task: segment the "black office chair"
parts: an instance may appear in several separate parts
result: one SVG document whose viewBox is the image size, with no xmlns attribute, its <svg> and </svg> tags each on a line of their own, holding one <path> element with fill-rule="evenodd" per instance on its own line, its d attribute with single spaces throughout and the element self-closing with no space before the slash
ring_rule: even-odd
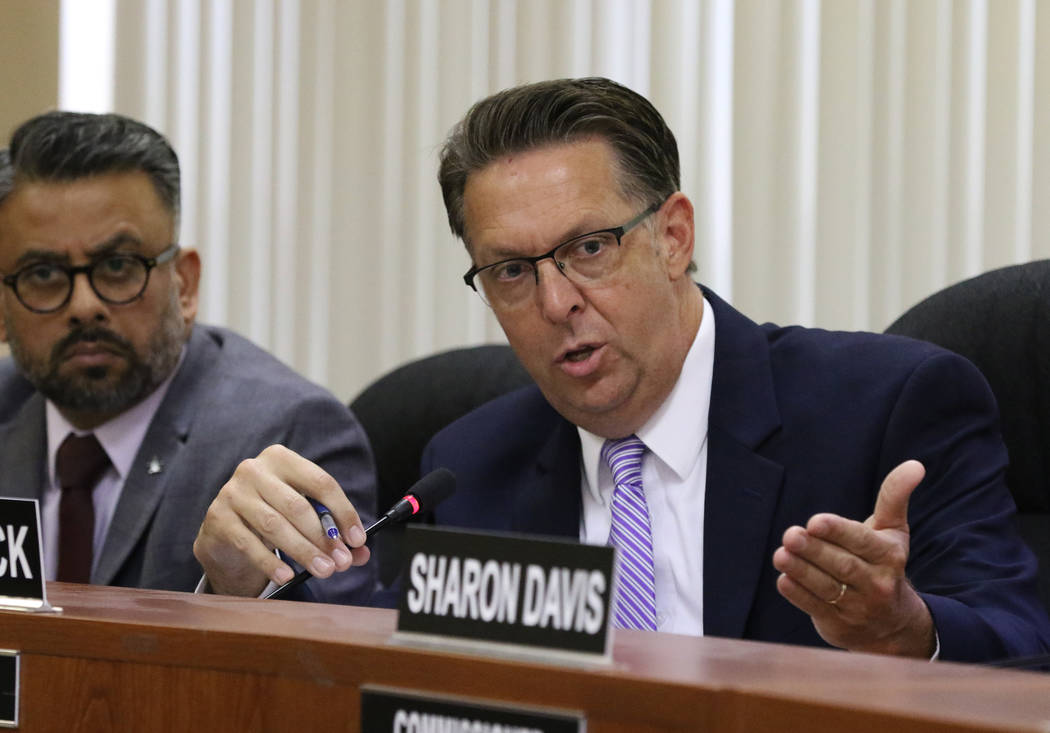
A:
<svg viewBox="0 0 1050 733">
<path fill-rule="evenodd" d="M 508 345 L 484 345 L 456 349 L 410 362 L 381 377 L 362 391 L 350 404 L 371 442 L 378 473 L 378 510 L 383 513 L 418 480 L 422 450 L 432 436 L 451 422 L 488 401 L 532 381 Z M 372 546 L 377 558 L 380 582 L 387 587 L 396 579 L 401 565 L 400 543 L 403 527 L 392 527 L 376 535 Z M 420 521 L 429 521 L 429 517 L 420 517 Z"/>
<path fill-rule="evenodd" d="M 1017 504 L 1020 533 L 1040 559 L 1040 596 L 1050 611 L 1050 259 L 996 269 L 939 291 L 910 309 L 889 327 L 886 332 L 930 341 L 967 357 L 984 373 L 999 404 L 1004 438 L 1010 459 L 1006 480 Z"/>
</svg>

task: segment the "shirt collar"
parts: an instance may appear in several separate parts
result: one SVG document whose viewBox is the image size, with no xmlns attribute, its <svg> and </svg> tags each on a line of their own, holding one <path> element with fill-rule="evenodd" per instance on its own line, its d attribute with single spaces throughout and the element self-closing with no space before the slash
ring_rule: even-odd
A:
<svg viewBox="0 0 1050 733">
<path fill-rule="evenodd" d="M 705 297 L 704 308 L 700 326 L 687 354 L 677 381 L 669 396 L 648 421 L 636 433 L 650 451 L 663 462 L 680 478 L 688 476 L 707 437 L 710 400 L 713 372 L 715 332 L 714 312 Z M 598 478 L 602 462 L 600 453 L 605 439 L 578 427 L 581 443 L 581 458 L 589 492 L 600 502 Z"/>
<path fill-rule="evenodd" d="M 90 431 L 78 430 L 67 420 L 50 400 L 46 401 L 45 413 L 46 417 L 49 480 L 52 487 L 56 485 L 55 471 L 57 450 L 69 434 L 84 435 L 93 433 L 107 454 L 121 481 L 125 480 L 152 420 L 181 365 L 187 352 L 184 346 L 178 362 L 169 376 L 147 397 L 129 409 Z"/>
</svg>

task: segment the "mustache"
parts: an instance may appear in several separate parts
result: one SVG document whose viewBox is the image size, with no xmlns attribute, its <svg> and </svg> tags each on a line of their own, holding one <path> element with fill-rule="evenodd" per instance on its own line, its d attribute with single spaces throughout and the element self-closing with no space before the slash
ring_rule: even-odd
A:
<svg viewBox="0 0 1050 733">
<path fill-rule="evenodd" d="M 133 355 L 134 350 L 128 341 L 112 331 L 98 326 L 89 326 L 75 329 L 60 340 L 52 349 L 52 362 L 54 363 L 60 360 L 65 353 L 74 346 L 81 343 L 104 344 L 109 346 L 117 353 L 124 355 Z"/>
</svg>

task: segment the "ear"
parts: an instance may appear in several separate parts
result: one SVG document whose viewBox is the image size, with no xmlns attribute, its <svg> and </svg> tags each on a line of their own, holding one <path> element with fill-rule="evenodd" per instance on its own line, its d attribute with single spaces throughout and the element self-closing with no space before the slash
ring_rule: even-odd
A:
<svg viewBox="0 0 1050 733">
<path fill-rule="evenodd" d="M 694 214 L 693 205 L 686 195 L 681 192 L 675 192 L 664 204 L 658 213 L 659 233 L 664 246 L 669 276 L 674 280 L 688 274 L 687 269 L 692 261 L 694 244 Z"/>
<path fill-rule="evenodd" d="M 182 315 L 186 324 L 190 325 L 194 320 L 197 314 L 200 272 L 201 266 L 199 255 L 195 249 L 180 250 L 175 263 L 174 274 Z"/>
</svg>

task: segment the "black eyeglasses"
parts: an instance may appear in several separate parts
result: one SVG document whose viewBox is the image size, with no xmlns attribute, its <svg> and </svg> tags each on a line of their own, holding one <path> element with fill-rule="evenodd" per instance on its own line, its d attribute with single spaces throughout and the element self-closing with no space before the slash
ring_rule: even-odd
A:
<svg viewBox="0 0 1050 733">
<path fill-rule="evenodd" d="M 584 285 L 596 282 L 617 270 L 621 260 L 621 239 L 628 232 L 662 207 L 663 203 L 658 201 L 620 227 L 599 230 L 575 237 L 560 244 L 544 254 L 532 257 L 518 257 L 504 260 L 481 267 L 473 266 L 464 276 L 464 282 L 477 293 L 487 305 L 495 309 L 509 309 L 528 301 L 538 286 L 538 262 L 548 258 L 553 260 L 562 274 L 574 283 Z"/>
<path fill-rule="evenodd" d="M 104 302 L 115 305 L 127 304 L 141 297 L 147 287 L 152 269 L 173 259 L 179 250 L 179 244 L 173 243 L 153 258 L 131 253 L 114 253 L 83 266 L 70 266 L 48 262 L 31 263 L 12 274 L 3 277 L 2 282 L 13 290 L 20 303 L 34 313 L 51 313 L 63 308 L 71 298 L 75 275 L 85 273 L 93 292 Z"/>
</svg>

